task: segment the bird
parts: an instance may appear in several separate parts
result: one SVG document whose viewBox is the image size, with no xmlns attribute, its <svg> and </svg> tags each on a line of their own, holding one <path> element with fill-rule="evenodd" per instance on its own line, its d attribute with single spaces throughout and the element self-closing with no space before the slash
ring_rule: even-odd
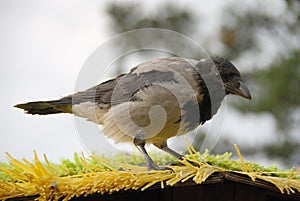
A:
<svg viewBox="0 0 300 201">
<path fill-rule="evenodd" d="M 156 165 L 146 150 L 145 145 L 152 144 L 156 147 L 181 160 L 185 157 L 169 147 L 167 141 L 174 136 L 184 135 L 202 125 L 216 114 L 224 97 L 230 94 L 236 95 L 247 99 L 251 99 L 251 95 L 249 90 L 245 84 L 238 69 L 228 60 L 224 58 L 216 56 L 209 57 L 197 60 L 175 56 L 173 57 L 156 58 L 142 63 L 134 67 L 127 73 L 121 74 L 114 78 L 101 83 L 86 90 L 77 92 L 55 100 L 30 102 L 15 105 L 15 107 L 23 109 L 26 113 L 34 115 L 45 115 L 63 113 L 69 113 L 84 118 L 97 124 L 103 126 L 103 132 L 106 137 L 113 140 L 115 144 L 122 143 L 130 143 L 136 146 L 142 154 L 147 166 L 148 170 L 168 170 L 171 168 Z"/>
</svg>

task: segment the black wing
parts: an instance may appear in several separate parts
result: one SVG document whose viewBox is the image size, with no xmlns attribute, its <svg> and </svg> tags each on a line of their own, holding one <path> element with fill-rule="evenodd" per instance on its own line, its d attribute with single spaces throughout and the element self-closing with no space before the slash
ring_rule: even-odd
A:
<svg viewBox="0 0 300 201">
<path fill-rule="evenodd" d="M 116 105 L 125 102 L 130 101 L 134 101 L 135 95 L 139 90 L 149 86 L 155 83 L 168 82 L 174 82 L 174 74 L 171 72 L 163 72 L 156 70 L 151 71 L 137 74 L 138 73 L 133 73 L 123 74 L 114 79 L 109 80 L 82 92 L 79 92 L 69 97 L 64 98 L 73 98 L 73 104 L 79 104 L 83 102 L 94 102 L 99 104 L 103 104 Z"/>
</svg>

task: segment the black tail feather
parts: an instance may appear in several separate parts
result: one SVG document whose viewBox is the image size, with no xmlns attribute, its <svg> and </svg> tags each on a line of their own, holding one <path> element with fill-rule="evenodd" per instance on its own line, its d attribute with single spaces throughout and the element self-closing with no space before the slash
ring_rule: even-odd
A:
<svg viewBox="0 0 300 201">
<path fill-rule="evenodd" d="M 36 115 L 34 114 L 43 115 L 53 114 L 62 113 L 71 113 L 72 111 L 72 99 L 59 99 L 61 100 L 45 101 L 29 102 L 27 103 L 14 105 L 16 106 L 13 106 L 24 110 L 26 113 Z"/>
</svg>

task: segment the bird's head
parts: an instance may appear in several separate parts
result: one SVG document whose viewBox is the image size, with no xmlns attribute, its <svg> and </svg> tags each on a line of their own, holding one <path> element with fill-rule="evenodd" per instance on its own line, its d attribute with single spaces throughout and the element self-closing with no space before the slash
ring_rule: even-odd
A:
<svg viewBox="0 0 300 201">
<path fill-rule="evenodd" d="M 251 95 L 249 90 L 243 82 L 240 73 L 233 64 L 229 61 L 223 58 L 219 57 L 212 57 L 211 59 L 218 70 L 223 82 L 225 89 L 226 94 L 231 94 L 238 95 L 242 97 L 247 99 L 251 99 Z"/>
</svg>

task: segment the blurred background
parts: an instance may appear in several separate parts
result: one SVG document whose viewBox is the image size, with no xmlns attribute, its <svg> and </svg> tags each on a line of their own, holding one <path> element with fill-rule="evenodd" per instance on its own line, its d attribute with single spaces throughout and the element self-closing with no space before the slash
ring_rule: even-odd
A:
<svg viewBox="0 0 300 201">
<path fill-rule="evenodd" d="M 237 142 L 245 159 L 269 165 L 276 163 L 285 169 L 294 166 L 298 167 L 300 163 L 300 14 L 300 2 L 292 0 L 265 0 L 225 1 L 221 0 L 201 1 L 90 1 L 69 0 L 59 1 L 39 1 L 35 0 L 23 1 L 14 0 L 8 1 L 2 0 L 0 4 L 0 86 L 1 94 L 0 105 L 1 111 L 0 116 L 1 120 L 0 127 L 1 136 L 0 143 L 0 161 L 6 161 L 4 153 L 8 152 L 17 158 L 25 157 L 30 159 L 34 149 L 40 154 L 46 153 L 50 160 L 57 161 L 62 157 L 71 158 L 74 152 L 86 151 L 79 138 L 74 123 L 74 118 L 70 115 L 30 116 L 13 107 L 16 103 L 38 100 L 55 99 L 73 92 L 77 77 L 86 59 L 100 45 L 117 34 L 140 28 L 159 28 L 172 30 L 185 35 L 198 43 L 210 54 L 224 57 L 232 61 L 242 73 L 254 99 L 249 101 L 234 97 L 228 97 L 224 103 L 226 107 L 226 116 L 222 136 L 211 153 L 234 152 L 233 144 Z M 152 52 L 145 54 L 135 54 L 136 59 L 120 59 L 110 76 L 124 72 L 147 58 L 159 56 Z M 147 42 L 147 37 L 137 37 L 115 45 L 113 55 L 129 47 L 139 48 L 141 44 Z M 201 59 L 200 54 L 178 44 L 179 49 L 184 51 L 189 58 Z M 192 144 L 199 150 L 205 136 L 199 128 L 199 134 Z M 158 37 L 153 42 L 166 43 L 166 38 Z M 106 68 L 99 63 L 99 69 Z"/>
</svg>

